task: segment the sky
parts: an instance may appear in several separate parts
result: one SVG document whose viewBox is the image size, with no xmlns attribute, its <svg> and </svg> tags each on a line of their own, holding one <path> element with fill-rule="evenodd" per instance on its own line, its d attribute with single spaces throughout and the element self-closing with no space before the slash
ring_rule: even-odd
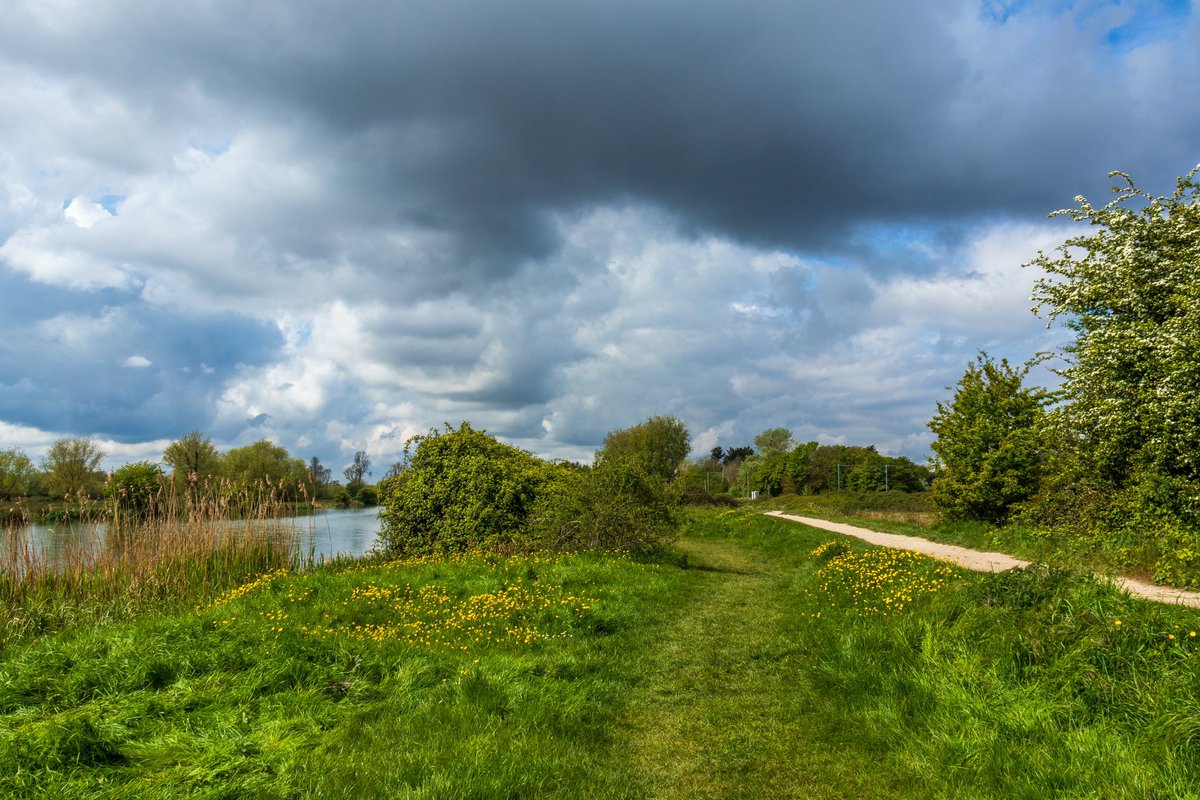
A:
<svg viewBox="0 0 1200 800">
<path fill-rule="evenodd" d="M 1021 264 L 1083 230 L 1047 213 L 1073 205 L 1076 194 L 1107 203 L 1114 169 L 1161 195 L 1200 161 L 1200 26 L 1188 1 L 705 0 L 310 2 L 6 0 L 0 36 L 0 446 L 40 456 L 58 436 L 94 436 L 113 465 L 160 457 L 168 442 L 198 428 L 223 450 L 266 438 L 340 471 L 363 449 L 382 473 L 413 435 L 463 420 L 544 457 L 588 461 L 608 431 L 667 414 L 687 422 L 696 452 L 747 444 L 765 428 L 785 426 L 801 441 L 866 445 L 923 462 L 929 453 L 928 421 L 980 349 L 1019 363 L 1068 339 L 1030 311 L 1035 271 Z"/>
</svg>

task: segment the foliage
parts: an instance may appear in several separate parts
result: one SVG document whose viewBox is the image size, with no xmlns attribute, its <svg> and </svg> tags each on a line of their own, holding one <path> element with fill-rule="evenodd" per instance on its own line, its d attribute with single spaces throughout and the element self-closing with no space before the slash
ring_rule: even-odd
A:
<svg viewBox="0 0 1200 800">
<path fill-rule="evenodd" d="M 792 434 L 788 429 L 781 427 L 767 429 L 755 437 L 754 441 L 756 450 L 760 456 L 767 457 L 778 454 L 783 454 L 791 450 L 794 444 Z"/>
<path fill-rule="evenodd" d="M 89 438 L 77 437 L 67 437 L 56 440 L 51 446 L 43 463 L 50 490 L 54 496 L 65 498 L 76 496 L 94 496 L 100 494 L 103 478 L 97 471 L 104 454 L 95 441 Z"/>
<path fill-rule="evenodd" d="M 597 463 L 607 459 L 637 463 L 646 474 L 665 482 L 671 481 L 690 452 L 690 436 L 685 424 L 676 418 L 668 416 L 654 416 L 635 426 L 610 432 L 605 438 L 602 448 L 597 455 Z"/>
<path fill-rule="evenodd" d="M 1053 256 L 1041 253 L 1029 263 L 1047 273 L 1036 284 L 1034 298 L 1052 320 L 1063 316 L 1076 336 L 1064 349 L 1069 364 L 1062 372 L 1066 404 L 1054 422 L 1084 442 L 1089 468 L 1114 485 L 1123 487 L 1136 472 L 1147 468 L 1166 476 L 1200 481 L 1200 406 L 1195 399 L 1200 380 L 1200 199 L 1196 169 L 1178 181 L 1173 195 L 1158 198 L 1138 189 L 1128 174 L 1113 172 L 1125 185 L 1113 188 L 1117 198 L 1100 208 L 1077 196 L 1078 208 L 1054 212 L 1091 226 L 1095 232 L 1066 239 Z M 1200 483 L 1192 483 L 1190 500 L 1200 511 Z"/>
<path fill-rule="evenodd" d="M 676 503 L 659 476 L 646 473 L 640 461 L 610 457 L 600 459 L 589 469 L 561 469 L 556 477 L 539 495 L 529 534 L 531 543 L 538 547 L 556 550 L 595 549 L 619 549 L 643 552 L 657 548 L 673 539 L 678 526 Z"/>
<path fill-rule="evenodd" d="M 206 479 L 217 474 L 220 467 L 220 456 L 211 441 L 198 430 L 194 430 L 167 446 L 163 455 L 163 462 L 172 468 L 173 478 L 177 487 L 194 486 Z"/>
<path fill-rule="evenodd" d="M 31 460 L 20 449 L 5 449 L 0 451 L 0 499 L 10 499 L 27 496 L 31 493 L 32 483 L 36 470 Z"/>
<path fill-rule="evenodd" d="M 937 404 L 937 412 L 928 425 L 937 438 L 932 445 L 938 470 L 933 486 L 935 506 L 949 518 L 1003 521 L 1015 504 L 1028 498 L 1037 490 L 1043 461 L 1040 425 L 1048 397 L 1044 390 L 1022 386 L 1027 368 L 1015 369 L 1004 358 L 998 363 L 983 352 L 969 366 L 956 386 L 951 402 Z"/>
<path fill-rule="evenodd" d="M 728 493 L 729 485 L 719 465 L 719 459 L 710 459 L 686 464 L 680 471 L 671 485 L 672 491 L 684 498 L 710 497 L 714 495 Z"/>
<path fill-rule="evenodd" d="M 303 489 L 311 492 L 307 467 L 303 460 L 291 457 L 286 449 L 267 440 L 260 440 L 247 446 L 231 449 L 221 457 L 220 466 L 222 475 L 243 487 L 264 484 L 269 485 L 289 497 L 298 497 Z"/>
<path fill-rule="evenodd" d="M 365 451 L 356 451 L 352 463 L 345 468 L 343 473 L 347 480 L 346 488 L 351 497 L 356 497 L 365 484 L 364 477 L 368 474 L 371 462 Z"/>
<path fill-rule="evenodd" d="M 138 515 L 145 515 L 154 511 L 156 507 L 166 500 L 163 476 L 159 467 L 152 463 L 144 461 L 127 464 L 117 469 L 110 476 L 105 488 L 107 495 L 119 510 Z"/>
<path fill-rule="evenodd" d="M 749 446 L 739 446 L 730 448 L 725 452 L 722 458 L 722 463 L 728 465 L 745 459 L 754 454 L 754 448 Z"/>
<path fill-rule="evenodd" d="M 331 470 L 323 465 L 317 456 L 312 456 L 308 464 L 308 473 L 315 492 L 320 493 L 325 487 L 329 486 L 332 480 L 332 474 Z"/>
<path fill-rule="evenodd" d="M 428 434 L 411 438 L 406 444 L 406 456 L 410 456 L 410 466 L 400 476 L 386 480 L 380 539 L 386 552 L 400 554 L 453 553 L 481 547 L 515 546 L 534 505 L 538 491 L 561 470 L 464 422 L 455 430 L 447 424 L 444 431 L 431 430 Z"/>
<path fill-rule="evenodd" d="M 1150 568 L 1155 578 L 1179 585 L 1195 585 L 1200 579 L 1200 435 L 1200 406 L 1195 399 L 1200 383 L 1200 202 L 1199 168 L 1177 181 L 1173 195 L 1159 198 L 1138 189 L 1129 176 L 1113 172 L 1124 184 L 1113 188 L 1117 198 L 1099 209 L 1077 196 L 1078 208 L 1054 212 L 1088 224 L 1094 232 L 1067 239 L 1052 256 L 1041 252 L 1031 263 L 1046 273 L 1036 284 L 1034 297 L 1051 320 L 1064 317 L 1075 338 L 1062 350 L 1068 365 L 1061 371 L 1063 404 L 1048 415 L 1052 463 L 1045 488 L 1022 514 L 1026 520 L 1062 529 L 1079 542 L 1114 555 L 1117 560 Z"/>
</svg>

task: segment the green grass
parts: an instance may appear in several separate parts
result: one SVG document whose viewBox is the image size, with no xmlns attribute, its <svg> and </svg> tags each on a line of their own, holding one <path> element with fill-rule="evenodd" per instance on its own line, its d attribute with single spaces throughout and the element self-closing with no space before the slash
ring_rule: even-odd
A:
<svg viewBox="0 0 1200 800">
<path fill-rule="evenodd" d="M 599 553 L 532 558 L 468 557 L 451 561 L 345 562 L 298 573 L 274 571 L 189 609 L 145 611 L 127 621 L 81 624 L 0 650 L 0 797 L 690 798 L 695 797 L 1190 797 L 1200 793 L 1200 657 L 1198 612 L 1131 600 L 1086 575 L 1041 568 L 989 576 L 966 573 L 929 559 L 901 557 L 835 535 L 742 509 L 694 511 L 676 550 L 651 560 Z"/>
</svg>

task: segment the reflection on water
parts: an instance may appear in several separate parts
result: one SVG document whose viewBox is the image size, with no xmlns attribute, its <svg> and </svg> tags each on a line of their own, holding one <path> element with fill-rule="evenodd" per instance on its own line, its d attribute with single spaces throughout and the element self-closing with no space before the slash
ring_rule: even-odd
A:
<svg viewBox="0 0 1200 800">
<path fill-rule="evenodd" d="M 380 529 L 379 508 L 368 508 L 345 510 L 324 510 L 315 516 L 292 518 L 288 520 L 294 524 L 298 532 L 298 543 L 302 553 L 311 552 L 315 559 L 329 558 L 339 555 L 360 556 L 372 549 L 376 543 L 376 536 Z"/>
<path fill-rule="evenodd" d="M 363 508 L 347 510 L 330 509 L 311 516 L 280 518 L 279 523 L 292 525 L 296 532 L 296 542 L 299 552 L 316 560 L 327 559 L 340 555 L 357 557 L 370 551 L 376 542 L 376 535 L 380 529 L 379 508 Z M 106 546 L 105 527 L 102 523 L 65 523 L 53 525 L 31 525 L 24 529 L 4 530 L 5 545 L 13 546 L 20 538 L 26 542 L 50 564 L 60 564 L 73 560 L 71 554 L 92 553 Z"/>
</svg>

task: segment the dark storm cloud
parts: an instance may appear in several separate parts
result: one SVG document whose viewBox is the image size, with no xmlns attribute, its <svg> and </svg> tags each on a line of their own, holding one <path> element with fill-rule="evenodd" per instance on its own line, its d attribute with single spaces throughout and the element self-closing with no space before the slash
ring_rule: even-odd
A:
<svg viewBox="0 0 1200 800">
<path fill-rule="evenodd" d="M 313 148 L 345 148 L 355 191 L 377 217 L 451 234 L 456 271 L 509 273 L 524 259 L 544 258 L 557 244 L 545 213 L 633 199 L 667 208 L 687 226 L 761 245 L 836 249 L 854 225 L 866 219 L 910 223 L 967 215 L 1045 213 L 1084 189 L 1102 192 L 1107 169 L 1140 167 L 1158 181 L 1197 155 L 1180 149 L 1178 133 L 1146 128 L 1140 87 L 1116 54 L 1092 48 L 1081 59 L 1071 48 L 1094 45 L 1123 22 L 1083 24 L 1065 15 L 1009 8 L 1003 18 L 962 3 L 564 3 L 527 1 L 516 3 L 443 2 L 333 6 L 311 3 L 213 4 L 189 8 L 111 4 L 81 11 L 81 19 L 21 32 L 5 48 L 48 69 L 68 72 L 168 107 L 193 86 L 246 114 L 290 120 L 307 131 Z M 1037 61 L 1001 46 L 1024 27 L 1041 26 L 1017 44 L 1044 46 Z M 1200 134 L 1200 111 L 1181 101 L 1170 124 Z"/>
<path fill-rule="evenodd" d="M 919 457 L 933 399 L 981 345 L 1019 361 L 1040 348 L 1041 324 L 1026 317 L 1029 277 L 1015 267 L 1058 235 L 1039 219 L 1081 192 L 1105 201 L 1108 169 L 1125 169 L 1156 192 L 1200 158 L 1200 108 L 1190 98 L 1200 62 L 1198 27 L 1179 3 L 753 2 L 438 2 L 62 3 L 14 6 L 0 29 L 0 422 L 144 441 L 202 427 L 226 443 L 267 436 L 335 463 L 369 443 L 373 453 L 396 453 L 405 436 L 465 417 L 539 451 L 583 456 L 610 430 L 662 412 L 687 418 L 701 444 L 745 444 L 762 428 L 788 424 L 800 437 L 871 442 Z"/>
</svg>

